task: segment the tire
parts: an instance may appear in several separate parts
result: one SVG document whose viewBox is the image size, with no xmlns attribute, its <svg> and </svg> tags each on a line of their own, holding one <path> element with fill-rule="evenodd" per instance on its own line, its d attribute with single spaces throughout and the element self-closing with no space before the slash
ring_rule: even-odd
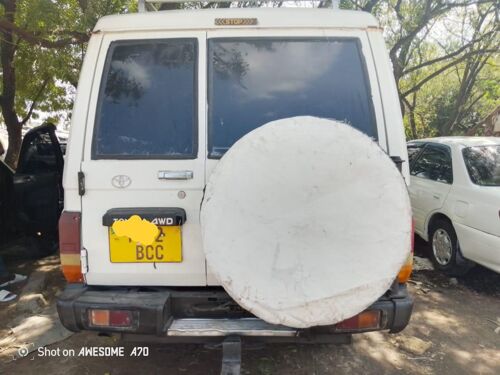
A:
<svg viewBox="0 0 500 375">
<path fill-rule="evenodd" d="M 366 309 L 390 288 L 394 278 L 406 261 L 411 237 L 411 207 L 404 181 L 394 163 L 374 141 L 349 125 L 331 120 L 309 117 L 295 117 L 274 121 L 257 128 L 237 141 L 221 159 L 212 173 L 206 187 L 200 215 L 204 253 L 213 273 L 230 296 L 241 306 L 266 322 L 297 328 L 305 328 L 335 324 Z M 242 194 L 251 198 L 242 199 Z"/>
<path fill-rule="evenodd" d="M 438 219 L 433 224 L 429 235 L 430 255 L 435 268 L 450 276 L 461 276 L 465 274 L 473 267 L 473 263 L 465 259 L 461 254 L 457 236 L 452 224 L 448 220 Z"/>
</svg>

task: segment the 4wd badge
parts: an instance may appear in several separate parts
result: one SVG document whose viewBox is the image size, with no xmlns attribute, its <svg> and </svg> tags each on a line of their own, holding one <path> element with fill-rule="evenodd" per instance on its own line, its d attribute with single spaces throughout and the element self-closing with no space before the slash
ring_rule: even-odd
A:
<svg viewBox="0 0 500 375">
<path fill-rule="evenodd" d="M 124 188 L 128 187 L 131 183 L 131 178 L 125 175 L 117 175 L 113 177 L 111 181 L 112 185 L 117 188 Z"/>
</svg>

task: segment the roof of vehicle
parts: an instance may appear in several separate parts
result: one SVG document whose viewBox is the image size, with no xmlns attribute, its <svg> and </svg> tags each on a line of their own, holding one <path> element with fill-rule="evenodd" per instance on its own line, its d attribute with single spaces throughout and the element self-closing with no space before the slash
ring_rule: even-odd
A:
<svg viewBox="0 0 500 375">
<path fill-rule="evenodd" d="M 100 19 L 94 28 L 94 32 L 153 30 L 237 29 L 246 28 L 265 28 L 269 27 L 278 28 L 304 27 L 317 28 L 369 28 L 378 27 L 378 23 L 375 17 L 368 12 L 331 9 L 325 8 L 229 8 L 223 9 L 170 10 L 166 11 L 135 13 L 106 16 Z M 215 26 L 215 18 L 257 18 L 257 26 Z"/>
<path fill-rule="evenodd" d="M 441 137 L 429 138 L 414 140 L 407 143 L 424 142 L 430 142 L 449 145 L 460 145 L 468 147 L 475 146 L 496 145 L 500 145 L 500 137 L 489 137 L 467 136 L 449 136 L 445 137 Z"/>
</svg>

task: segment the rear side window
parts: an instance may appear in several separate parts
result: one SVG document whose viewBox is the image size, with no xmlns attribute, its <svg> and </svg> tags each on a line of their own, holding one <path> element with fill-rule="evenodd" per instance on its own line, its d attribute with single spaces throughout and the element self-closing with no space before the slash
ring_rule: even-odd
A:
<svg viewBox="0 0 500 375">
<path fill-rule="evenodd" d="M 197 39 L 169 39 L 167 40 L 116 42 L 111 44 L 106 61 L 97 111 L 92 152 L 93 159 L 112 158 L 145 159 L 149 158 L 168 159 L 187 159 L 196 157 L 196 87 Z"/>
<path fill-rule="evenodd" d="M 209 40 L 209 117 L 208 150 L 210 158 L 219 158 L 241 137 L 256 128 L 272 120 L 295 116 L 307 115 L 338 120 L 347 123 L 376 139 L 377 133 L 368 78 L 359 40 L 352 38 L 320 38 L 316 39 L 270 38 L 235 38 L 231 39 L 217 38 Z"/>
<path fill-rule="evenodd" d="M 464 148 L 462 152 L 468 173 L 473 183 L 482 186 L 500 186 L 500 145 L 492 145 L 490 146 L 477 146 Z"/>
</svg>

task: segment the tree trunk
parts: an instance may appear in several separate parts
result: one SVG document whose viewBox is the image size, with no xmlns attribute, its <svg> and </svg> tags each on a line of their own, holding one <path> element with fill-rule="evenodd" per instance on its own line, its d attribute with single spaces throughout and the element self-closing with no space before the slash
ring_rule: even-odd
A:
<svg viewBox="0 0 500 375">
<path fill-rule="evenodd" d="M 17 165 L 17 161 L 21 146 L 22 140 L 22 126 L 18 118 L 15 108 L 16 80 L 14 62 L 14 58 L 16 47 L 12 31 L 6 30 L 1 31 L 0 50 L 0 58 L 2 69 L 2 91 L 0 101 L 0 105 L 3 117 L 7 128 L 9 143 L 8 150 L 4 161 L 10 166 L 15 169 Z M 4 1 L 5 17 L 8 21 L 13 23 L 15 19 L 16 5 L 16 0 Z"/>
<path fill-rule="evenodd" d="M 22 127 L 19 125 L 10 126 L 7 123 L 8 138 L 9 142 L 8 149 L 5 159 L 5 163 L 9 165 L 11 168 L 15 169 L 17 166 L 18 158 L 22 143 Z"/>
<path fill-rule="evenodd" d="M 415 113 L 416 103 L 417 99 L 415 93 L 412 98 L 412 103 L 411 103 L 405 98 L 401 98 L 401 104 L 402 102 L 404 108 L 408 110 L 408 120 L 409 120 L 412 137 L 412 139 L 417 139 L 418 137 L 416 122 Z"/>
<path fill-rule="evenodd" d="M 412 109 L 409 114 L 409 119 L 412 135 L 412 139 L 417 139 L 418 137 L 416 125 L 415 116 L 415 115 Z"/>
</svg>

